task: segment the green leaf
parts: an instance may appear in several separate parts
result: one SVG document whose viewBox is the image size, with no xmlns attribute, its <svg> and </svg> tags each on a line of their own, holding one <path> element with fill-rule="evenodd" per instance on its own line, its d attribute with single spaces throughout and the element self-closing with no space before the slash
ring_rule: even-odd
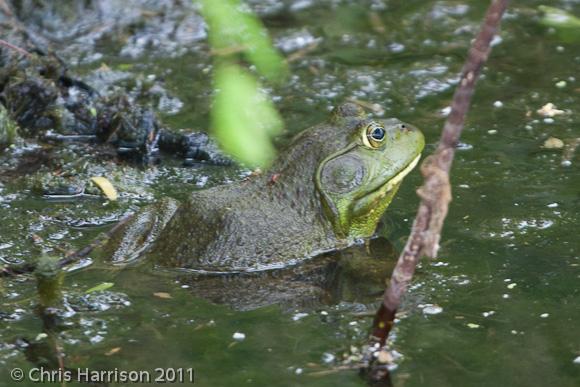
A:
<svg viewBox="0 0 580 387">
<path fill-rule="evenodd" d="M 202 5 L 202 13 L 209 27 L 209 39 L 215 54 L 230 57 L 241 51 L 246 60 L 255 65 L 258 72 L 271 81 L 281 81 L 287 73 L 287 66 L 285 61 L 272 44 L 267 32 L 257 17 L 248 10 L 237 0 L 199 0 Z"/>
<path fill-rule="evenodd" d="M 114 283 L 106 282 L 104 282 L 87 290 L 85 293 L 90 293 L 99 291 L 103 291 L 108 289 L 114 286 Z"/>
<path fill-rule="evenodd" d="M 557 8 L 541 5 L 538 8 L 542 14 L 540 21 L 544 26 L 554 29 L 557 36 L 564 41 L 571 42 L 580 41 L 580 19 L 577 17 L 563 10 Z"/>
<path fill-rule="evenodd" d="M 252 167 L 259 166 L 263 167 L 268 165 L 274 157 L 276 152 L 271 142 L 271 137 L 279 133 L 283 127 L 283 123 L 271 101 L 267 97 L 259 88 L 259 84 L 252 76 L 237 65 L 221 63 L 215 70 L 215 86 L 217 90 L 212 111 L 212 128 L 216 138 L 224 150 L 238 160 Z"/>
</svg>

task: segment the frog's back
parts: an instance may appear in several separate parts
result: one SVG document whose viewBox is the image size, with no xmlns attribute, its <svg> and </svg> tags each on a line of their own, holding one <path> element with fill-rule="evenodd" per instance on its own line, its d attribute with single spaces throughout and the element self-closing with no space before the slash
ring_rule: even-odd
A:
<svg viewBox="0 0 580 387">
<path fill-rule="evenodd" d="M 179 207 L 149 253 L 162 264 L 185 268 L 202 272 L 234 272 L 263 270 L 283 267 L 294 264 L 318 254 L 336 248 L 337 242 L 330 226 L 317 211 L 310 211 L 302 206 L 292 205 L 280 191 L 271 188 L 262 176 L 253 181 L 241 182 L 193 193 L 190 198 Z"/>
</svg>

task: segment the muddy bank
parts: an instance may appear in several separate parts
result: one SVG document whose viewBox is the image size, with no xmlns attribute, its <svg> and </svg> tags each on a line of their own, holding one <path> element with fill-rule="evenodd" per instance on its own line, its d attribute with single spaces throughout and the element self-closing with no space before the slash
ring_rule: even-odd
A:
<svg viewBox="0 0 580 387">
<path fill-rule="evenodd" d="M 112 69 L 104 65 L 80 79 L 71 69 L 81 56 L 95 55 L 97 47 L 107 39 L 108 46 L 116 46 L 110 41 L 121 42 L 130 34 L 119 54 L 130 51 L 136 56 L 135 40 L 142 41 L 150 34 L 156 36 L 159 44 L 144 45 L 160 56 L 166 54 L 156 46 L 168 47 L 165 43 L 171 41 L 174 48 L 181 45 L 192 48 L 191 41 L 203 38 L 203 24 L 191 5 L 185 6 L 180 2 L 140 2 L 127 13 L 119 11 L 127 6 L 126 2 L 64 2 L 55 3 L 22 1 L 0 6 L 0 35 L 5 38 L 0 48 L 0 115 L 4 128 L 15 127 L 19 136 L 25 139 L 37 139 L 44 143 L 101 143 L 110 144 L 120 159 L 133 161 L 140 165 L 150 165 L 158 162 L 160 150 L 180 157 L 187 166 L 201 161 L 221 165 L 231 163 L 205 133 L 182 134 L 168 128 L 157 117 L 156 110 L 179 110 L 183 103 L 166 92 L 162 82 L 154 77 L 140 78 L 126 71 Z M 201 30 L 197 33 L 183 24 L 194 25 Z M 181 55 L 175 48 L 171 55 Z M 179 39 L 183 34 L 187 39 Z"/>
</svg>

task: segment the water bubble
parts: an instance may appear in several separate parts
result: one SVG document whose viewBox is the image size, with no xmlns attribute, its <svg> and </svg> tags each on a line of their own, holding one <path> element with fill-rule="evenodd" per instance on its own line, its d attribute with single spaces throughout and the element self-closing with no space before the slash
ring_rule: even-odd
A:
<svg viewBox="0 0 580 387">
<path fill-rule="evenodd" d="M 245 340 L 246 336 L 244 333 L 239 332 L 235 332 L 232 337 L 233 339 L 237 341 L 241 341 Z"/>
<path fill-rule="evenodd" d="M 293 315 L 292 318 L 293 321 L 297 321 L 309 315 L 307 314 L 309 313 L 297 313 Z"/>
<path fill-rule="evenodd" d="M 423 314 L 428 315 L 434 315 L 439 314 L 443 312 L 443 308 L 437 305 L 428 305 L 423 308 Z"/>
<path fill-rule="evenodd" d="M 335 355 L 334 355 L 330 353 L 323 353 L 322 357 L 322 361 L 327 364 L 332 363 L 335 359 Z"/>
</svg>

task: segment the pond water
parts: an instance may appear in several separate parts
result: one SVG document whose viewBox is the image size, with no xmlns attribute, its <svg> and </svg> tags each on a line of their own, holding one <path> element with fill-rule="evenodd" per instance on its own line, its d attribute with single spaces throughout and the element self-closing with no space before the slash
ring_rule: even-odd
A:
<svg viewBox="0 0 580 387">
<path fill-rule="evenodd" d="M 550 136 L 569 144 L 580 137 L 580 79 L 580 43 L 563 42 L 539 24 L 538 0 L 512 3 L 478 86 L 452 170 L 453 200 L 445 226 L 439 260 L 421 263 L 391 337 L 393 350 L 401 355 L 391 376 L 394 386 L 580 386 L 580 157 L 564 149 L 543 147 Z M 120 270 L 97 261 L 66 276 L 64 292 L 71 307 L 58 338 L 68 368 L 147 370 L 158 368 L 194 368 L 196 385 L 356 386 L 366 384 L 347 363 L 365 341 L 377 300 L 378 289 L 343 289 L 328 302 L 272 305 L 248 310 L 211 302 L 195 293 L 182 273 L 165 272 L 148 264 Z M 376 116 L 395 116 L 422 129 L 427 139 L 426 154 L 433 151 L 469 45 L 484 14 L 487 2 L 446 1 L 348 0 L 295 1 L 255 0 L 249 2 L 260 15 L 285 56 L 305 50 L 291 65 L 292 76 L 286 85 L 269 89 L 287 125 L 281 143 L 304 128 L 322 121 L 332 106 L 349 98 L 377 105 Z M 58 255 L 60 246 L 81 248 L 122 214 L 164 196 L 183 197 L 190 191 L 238 179 L 247 172 L 234 167 L 181 168 L 168 163 L 150 170 L 96 163 L 87 169 L 87 177 L 108 170 L 121 190 L 121 200 L 115 206 L 98 199 L 55 203 L 43 200 L 30 187 L 30 175 L 0 180 L 0 262 L 9 263 L 32 261 L 41 253 L 30 237 L 39 235 L 48 253 Z M 136 77 L 161 79 L 176 109 L 159 109 L 164 121 L 173 128 L 207 129 L 211 86 L 208 79 L 211 60 L 200 33 L 183 52 L 172 46 L 177 54 L 131 51 L 131 47 L 104 38 L 83 57 L 72 44 L 64 53 L 88 79 L 102 63 Z M 13 386 L 8 372 L 17 366 L 26 371 L 44 362 L 46 346 L 42 323 L 35 313 L 35 280 L 27 277 L 0 281 L 0 386 Z M 408 176 L 385 218 L 381 234 L 398 250 L 403 246 L 418 203 L 414 190 L 421 182 L 417 171 Z M 549 4 L 580 16 L 580 1 L 556 0 Z M 545 118 L 536 111 L 550 102 L 565 113 Z M 85 291 L 106 281 L 114 284 L 108 290 L 89 293 Z M 385 269 L 391 268 L 397 254 L 386 251 Z M 339 259 L 366 254 L 360 249 L 339 255 Z M 18 386 L 38 385 L 27 379 Z M 377 246 L 389 246 L 378 238 Z"/>
</svg>

